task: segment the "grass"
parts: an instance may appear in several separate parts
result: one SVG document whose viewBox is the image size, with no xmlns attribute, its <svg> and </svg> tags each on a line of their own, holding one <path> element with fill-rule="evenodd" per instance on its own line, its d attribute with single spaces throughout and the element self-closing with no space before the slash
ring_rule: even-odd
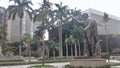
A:
<svg viewBox="0 0 120 68">
<path fill-rule="evenodd" d="M 27 67 L 30 68 L 54 68 L 54 66 L 48 65 L 43 65 L 45 66 L 41 65 L 34 65 L 36 66 Z"/>
<path fill-rule="evenodd" d="M 32 61 L 31 63 L 23 61 L 24 60 L 0 60 L 0 66 L 5 66 L 16 65 L 20 65 L 33 64 L 38 64 L 42 63 L 42 59 L 37 60 L 39 61 Z M 62 57 L 62 58 L 60 57 L 56 57 L 55 61 L 53 57 L 50 58 L 46 58 L 45 60 L 45 63 L 49 63 L 60 62 L 67 62 L 71 60 L 71 57 Z"/>
<path fill-rule="evenodd" d="M 107 62 L 107 65 L 113 66 L 120 65 L 120 63 L 112 62 Z"/>
</svg>

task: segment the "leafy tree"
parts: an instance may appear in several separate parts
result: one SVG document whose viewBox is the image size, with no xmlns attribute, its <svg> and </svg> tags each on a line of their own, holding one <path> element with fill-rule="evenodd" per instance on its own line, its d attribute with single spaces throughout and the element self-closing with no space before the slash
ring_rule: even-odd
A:
<svg viewBox="0 0 120 68">
<path fill-rule="evenodd" d="M 8 18 L 14 20 L 15 20 L 16 16 L 19 17 L 20 21 L 19 24 L 20 22 L 20 40 L 19 53 L 19 59 L 21 55 L 21 51 L 22 39 L 22 20 L 25 12 L 26 13 L 29 15 L 30 19 L 32 19 L 32 16 L 30 11 L 28 11 L 33 9 L 29 6 L 32 5 L 32 2 L 27 0 L 10 0 L 8 1 L 12 1 L 16 4 L 12 5 L 10 5 L 7 9 L 9 14 Z"/>
<path fill-rule="evenodd" d="M 11 52 L 12 54 L 13 47 L 14 46 L 12 46 L 8 44 L 8 45 L 4 47 L 2 52 L 6 55 L 10 56 L 9 55 Z"/>
</svg>

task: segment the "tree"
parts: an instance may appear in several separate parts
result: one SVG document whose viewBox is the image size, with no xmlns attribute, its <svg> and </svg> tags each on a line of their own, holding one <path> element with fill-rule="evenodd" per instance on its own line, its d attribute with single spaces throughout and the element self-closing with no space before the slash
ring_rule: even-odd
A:
<svg viewBox="0 0 120 68">
<path fill-rule="evenodd" d="M 2 51 L 2 49 L 1 42 L 5 39 L 3 35 L 4 30 L 3 32 L 3 26 L 1 24 L 1 20 L 0 22 L 0 56 L 3 56 Z"/>
<path fill-rule="evenodd" d="M 103 19 L 105 26 L 106 38 L 106 48 L 108 53 L 109 51 L 108 47 L 108 43 L 107 30 L 107 24 L 109 20 L 108 15 L 107 13 L 104 13 Z"/>
<path fill-rule="evenodd" d="M 45 57 L 44 53 L 45 53 L 45 48 L 46 46 L 45 46 L 45 40 L 44 39 L 45 37 L 44 38 L 45 30 L 49 29 L 51 27 L 51 25 L 53 22 L 52 18 L 54 15 L 53 15 L 53 11 L 51 10 L 51 7 L 49 2 L 45 0 L 43 2 L 39 9 L 35 10 L 36 13 L 34 18 L 34 23 L 35 21 L 41 22 L 41 25 L 39 26 L 39 29 L 40 31 L 37 32 L 37 33 L 39 36 L 41 40 L 40 41 L 41 42 L 41 48 L 42 48 L 42 56 L 43 56 L 43 61 L 42 61 L 42 65 L 44 65 Z M 39 33 L 40 32 L 40 33 Z"/>
<path fill-rule="evenodd" d="M 50 49 L 53 49 L 53 56 L 55 60 L 55 51 L 58 50 L 58 43 L 54 40 L 50 40 Z"/>
<path fill-rule="evenodd" d="M 8 45 L 4 47 L 2 51 L 5 56 L 10 56 L 10 53 L 12 53 L 13 48 L 14 47 L 9 44 L 6 44 Z"/>
<path fill-rule="evenodd" d="M 66 51 L 66 55 L 68 58 L 68 38 L 65 39 Z"/>
<path fill-rule="evenodd" d="M 20 22 L 20 40 L 19 53 L 19 58 L 20 60 L 21 52 L 22 38 L 22 20 L 25 13 L 26 12 L 29 16 L 31 20 L 32 18 L 32 16 L 30 11 L 28 11 L 33 9 L 29 6 L 32 5 L 32 2 L 27 0 L 8 0 L 10 1 L 14 1 L 15 4 L 14 5 L 10 5 L 7 9 L 9 13 L 9 14 L 8 18 L 14 20 L 15 20 L 16 16 L 18 16 L 20 20 L 19 24 Z"/>
<path fill-rule="evenodd" d="M 106 37 L 106 41 L 105 39 L 106 43 L 105 42 L 106 45 L 106 49 L 108 54 L 109 53 L 109 49 L 108 42 L 107 29 L 107 24 L 110 19 L 108 16 L 108 15 L 105 11 L 103 18 L 103 20 L 105 25 L 105 29 Z M 111 56 L 108 56 L 108 60 L 109 58 Z"/>
<path fill-rule="evenodd" d="M 81 56 L 81 50 L 80 46 L 81 48 L 80 43 L 82 43 L 85 37 L 85 34 L 82 26 L 80 26 L 74 25 L 74 29 L 71 31 L 71 35 L 72 33 L 74 40 L 75 38 L 75 47 L 76 49 L 77 44 L 76 46 L 77 43 L 79 47 L 79 56 Z M 77 57 L 77 48 L 76 50 L 75 48 L 76 52 L 75 50 L 76 53 L 75 53 Z"/>
<path fill-rule="evenodd" d="M 24 41 L 25 44 L 27 49 L 28 49 L 29 55 L 29 64 L 31 61 L 31 44 L 32 40 L 29 34 L 25 34 L 24 37 L 23 41 Z"/>
<path fill-rule="evenodd" d="M 58 30 L 59 34 L 58 32 L 59 36 L 59 48 L 60 46 L 59 50 L 59 54 L 62 58 L 63 54 L 62 49 L 63 51 L 62 46 L 62 24 L 67 21 L 69 12 L 67 8 L 67 6 L 63 6 L 62 3 L 62 2 L 59 4 L 55 4 L 55 5 L 57 8 L 57 10 L 55 10 L 57 20 L 58 24 Z"/>
<path fill-rule="evenodd" d="M 69 37 L 68 37 L 66 42 L 71 46 L 71 55 L 73 58 L 73 47 L 72 46 L 74 45 L 75 41 L 72 35 Z"/>
</svg>

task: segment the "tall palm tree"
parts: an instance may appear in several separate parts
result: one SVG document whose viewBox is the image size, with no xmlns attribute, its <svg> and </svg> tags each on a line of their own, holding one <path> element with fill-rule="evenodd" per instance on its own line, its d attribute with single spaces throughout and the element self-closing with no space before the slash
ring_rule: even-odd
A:
<svg viewBox="0 0 120 68">
<path fill-rule="evenodd" d="M 68 38 L 65 39 L 66 51 L 66 55 L 68 58 Z"/>
<path fill-rule="evenodd" d="M 108 16 L 109 15 L 105 12 L 103 17 L 104 25 L 105 23 L 105 28 L 106 38 L 105 42 L 106 46 L 106 49 L 109 55 L 109 48 L 108 43 L 108 42 L 107 29 L 107 24 L 110 19 Z M 109 58 L 109 57 L 108 55 L 108 60 Z"/>
<path fill-rule="evenodd" d="M 106 36 L 106 48 L 108 53 L 109 51 L 108 47 L 108 43 L 107 30 L 107 25 L 108 19 L 109 21 L 108 14 L 106 13 L 104 13 L 103 20 L 105 24 L 105 28 Z"/>
<path fill-rule="evenodd" d="M 68 43 L 71 47 L 71 57 L 73 57 L 73 46 L 75 42 L 75 41 L 72 35 L 66 39 L 69 39 L 67 41 Z"/>
<path fill-rule="evenodd" d="M 79 42 L 80 41 L 76 38 L 74 38 L 74 42 L 75 48 L 75 56 L 76 58 L 78 53 L 76 52 L 78 52 L 77 49 L 77 45 Z"/>
<path fill-rule="evenodd" d="M 62 2 L 59 4 L 55 4 L 55 5 L 57 8 L 57 10 L 55 10 L 57 20 L 58 24 L 58 30 L 59 34 L 58 32 L 59 36 L 59 48 L 60 46 L 59 50 L 59 54 L 62 58 L 63 55 L 62 48 L 62 25 L 65 21 L 66 23 L 67 18 L 68 20 L 68 16 L 69 10 L 68 12 L 67 6 L 63 6 L 62 3 Z"/>
<path fill-rule="evenodd" d="M 31 20 L 32 18 L 32 16 L 30 11 L 28 11 L 33 9 L 29 6 L 32 5 L 32 2 L 27 0 L 8 0 L 10 1 L 14 1 L 15 4 L 14 5 L 10 5 L 7 9 L 9 13 L 9 14 L 8 18 L 14 20 L 15 20 L 16 16 L 19 17 L 20 21 L 19 24 L 20 22 L 20 39 L 19 52 L 19 58 L 20 60 L 21 52 L 22 38 L 22 21 L 25 11 L 29 16 Z"/>
<path fill-rule="evenodd" d="M 53 23 L 52 19 L 53 15 L 53 13 L 51 9 L 50 3 L 48 1 L 44 0 L 42 4 L 39 9 L 35 10 L 36 13 L 34 19 L 34 23 L 36 21 L 41 22 L 41 25 L 40 26 L 41 32 L 39 33 L 41 41 L 39 42 L 41 42 L 42 50 L 42 56 L 43 58 L 42 65 L 44 65 L 45 58 L 44 54 L 45 50 L 46 45 L 45 47 L 45 41 L 44 43 L 45 39 L 44 41 L 45 36 L 44 38 L 45 30 L 50 28 L 51 24 L 52 23 Z"/>
<path fill-rule="evenodd" d="M 53 56 L 55 60 L 55 51 L 58 50 L 58 43 L 54 40 L 50 40 L 50 49 L 53 49 Z"/>
</svg>

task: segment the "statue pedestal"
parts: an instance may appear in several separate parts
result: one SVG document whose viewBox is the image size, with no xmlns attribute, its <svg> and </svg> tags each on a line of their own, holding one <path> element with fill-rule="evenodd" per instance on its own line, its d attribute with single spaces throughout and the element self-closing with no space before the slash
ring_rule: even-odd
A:
<svg viewBox="0 0 120 68">
<path fill-rule="evenodd" d="M 92 68 L 96 68 L 96 66 L 106 65 L 106 60 L 104 59 L 73 59 L 75 60 L 71 60 L 70 63 L 71 66 L 76 66 L 74 67 L 82 66 L 85 67 L 83 66 L 87 67 L 85 66 L 91 66 Z"/>
</svg>

